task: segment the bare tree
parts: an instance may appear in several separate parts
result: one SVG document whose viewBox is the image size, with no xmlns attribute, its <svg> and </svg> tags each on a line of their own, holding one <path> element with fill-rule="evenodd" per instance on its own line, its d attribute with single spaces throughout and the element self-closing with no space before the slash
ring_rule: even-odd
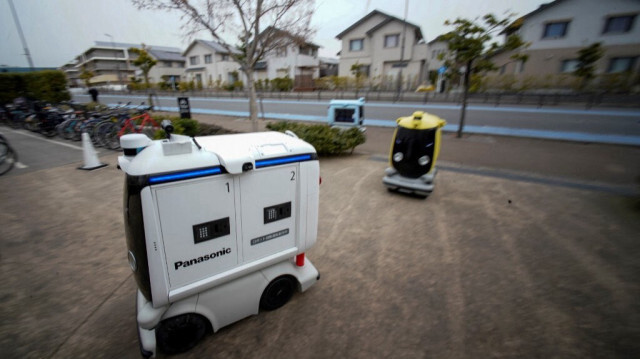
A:
<svg viewBox="0 0 640 359">
<path fill-rule="evenodd" d="M 314 5 L 314 0 L 131 0 L 140 9 L 176 11 L 182 14 L 182 28 L 188 37 L 192 37 L 201 31 L 206 31 L 229 52 L 231 56 L 240 66 L 241 70 L 246 76 L 249 99 L 249 110 L 253 130 L 258 131 L 258 114 L 254 76 L 255 66 L 268 53 L 282 47 L 304 43 L 312 34 L 309 25 Z M 224 38 L 237 38 L 239 43 L 235 49 Z"/>
</svg>

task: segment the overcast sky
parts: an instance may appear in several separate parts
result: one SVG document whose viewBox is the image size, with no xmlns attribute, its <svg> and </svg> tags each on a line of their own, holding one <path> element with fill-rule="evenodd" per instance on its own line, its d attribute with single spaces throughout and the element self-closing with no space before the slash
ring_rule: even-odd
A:
<svg viewBox="0 0 640 359">
<path fill-rule="evenodd" d="M 180 16 L 174 13 L 136 9 L 129 0 L 13 0 L 35 67 L 58 67 L 71 60 L 98 41 L 111 41 L 110 34 L 115 42 L 144 43 L 149 45 L 170 46 L 185 49 L 190 41 L 182 35 Z M 449 29 L 443 25 L 445 20 L 459 17 L 474 18 L 490 12 L 500 15 L 511 11 L 521 16 L 535 9 L 545 1 L 535 0 L 409 0 L 408 21 L 421 27 L 424 37 L 429 41 Z M 340 48 L 340 43 L 335 36 L 372 10 L 377 9 L 400 18 L 404 16 L 404 0 L 316 0 L 314 13 L 311 25 L 317 31 L 312 41 L 322 47 L 318 55 L 326 57 L 335 57 Z M 29 66 L 12 16 L 8 0 L 0 0 L 0 66 Z M 203 33 L 199 38 L 210 39 Z"/>
</svg>

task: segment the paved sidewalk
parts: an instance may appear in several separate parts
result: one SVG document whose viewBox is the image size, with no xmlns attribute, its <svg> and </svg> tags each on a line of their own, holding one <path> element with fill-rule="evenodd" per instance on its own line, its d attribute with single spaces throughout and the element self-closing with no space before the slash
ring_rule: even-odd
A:
<svg viewBox="0 0 640 359">
<path fill-rule="evenodd" d="M 599 183 L 605 187 L 632 186 L 639 162 L 637 148 L 468 135 L 462 140 L 445 135 L 442 152 L 443 170 L 438 174 L 435 191 L 426 201 L 387 192 L 381 182 L 392 129 L 369 129 L 367 143 L 357 149 L 355 155 L 322 159 L 318 244 L 307 253 L 322 274 L 321 282 L 280 309 L 248 318 L 209 336 L 191 351 L 176 358 L 280 358 L 284 355 L 299 358 L 468 358 L 509 357 L 616 358 L 640 356 L 640 261 L 640 205 L 637 198 L 557 183 Z M 101 157 L 108 167 L 88 172 L 75 169 L 81 162 L 0 178 L 0 270 L 5 282 L 0 291 L 0 350 L 3 358 L 139 358 L 135 316 L 135 285 L 127 262 L 122 213 L 123 174 L 116 168 L 116 153 Z M 236 130 L 251 129 L 249 121 L 199 116 L 195 118 Z"/>
<path fill-rule="evenodd" d="M 298 358 L 388 358 L 583 357 L 636 357 L 640 354 L 639 255 L 640 212 L 633 199 L 604 193 L 442 170 L 437 179 L 436 190 L 426 201 L 387 192 L 381 182 L 385 163 L 373 160 L 367 153 L 338 158 L 321 159 L 322 179 L 318 244 L 307 253 L 322 274 L 322 280 L 308 292 L 296 295 L 286 307 L 243 320 L 207 338 L 197 347 L 178 358 L 281 358 L 283 354 Z M 0 179 L 0 270 L 5 281 L 0 291 L 0 346 L 3 358 L 135 358 L 139 355 L 135 324 L 135 285 L 127 262 L 122 217 L 122 173 L 115 168 L 116 154 L 100 158 L 111 166 L 90 172 L 76 170 L 75 164 Z"/>
</svg>

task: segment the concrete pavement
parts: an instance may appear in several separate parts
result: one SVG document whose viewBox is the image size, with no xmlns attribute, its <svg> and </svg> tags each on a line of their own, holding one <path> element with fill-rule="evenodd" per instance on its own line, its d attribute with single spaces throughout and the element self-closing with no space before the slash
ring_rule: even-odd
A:
<svg viewBox="0 0 640 359">
<path fill-rule="evenodd" d="M 636 198 L 569 186 L 525 180 L 537 176 L 527 171 L 525 178 L 485 175 L 489 173 L 515 173 L 521 165 L 544 166 L 520 155 L 529 151 L 550 161 L 553 151 L 567 150 L 564 143 L 544 141 L 546 151 L 500 139 L 470 136 L 461 141 L 445 137 L 442 155 L 443 164 L 467 171 L 442 170 L 438 175 L 435 191 L 426 201 L 387 192 L 381 182 L 386 164 L 381 160 L 391 138 L 383 132 L 371 131 L 367 143 L 350 156 L 321 159 L 320 221 L 317 245 L 307 254 L 322 274 L 322 280 L 307 293 L 295 295 L 291 302 L 279 310 L 250 317 L 207 337 L 199 346 L 178 358 L 279 358 L 286 356 L 301 358 L 365 358 L 604 357 L 628 358 L 640 356 L 639 257 L 640 209 Z M 117 153 L 100 157 L 111 166 L 91 172 L 75 170 L 81 162 L 0 178 L 0 270 L 6 283 L 0 290 L 0 351 L 4 358 L 135 358 L 139 356 L 135 325 L 135 284 L 127 264 L 122 217 L 122 173 L 115 168 Z M 587 145 L 571 156 L 560 155 L 551 173 L 569 173 L 558 180 L 576 184 L 594 154 L 637 157 L 633 148 L 595 145 L 592 153 Z M 246 120 L 208 119 L 212 122 L 225 121 L 227 128 L 239 130 L 251 125 Z M 603 175 L 594 175 L 599 184 L 618 185 Z M 572 162 L 578 163 L 579 173 L 561 168 Z M 507 168 L 487 166 L 502 159 Z M 491 158 L 473 167 L 468 164 L 484 157 Z M 558 178 L 546 172 L 544 178 Z M 609 169 L 610 176 L 620 169 Z"/>
</svg>

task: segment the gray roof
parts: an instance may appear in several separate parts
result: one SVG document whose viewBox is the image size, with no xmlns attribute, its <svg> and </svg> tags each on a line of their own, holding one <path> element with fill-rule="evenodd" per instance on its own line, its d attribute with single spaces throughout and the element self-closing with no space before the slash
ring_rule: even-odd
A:
<svg viewBox="0 0 640 359">
<path fill-rule="evenodd" d="M 132 47 L 137 48 L 141 48 L 142 44 L 125 43 L 115 42 L 113 43 L 109 41 L 94 41 L 96 47 L 109 47 L 126 48 L 130 48 Z M 170 52 L 178 52 L 182 51 L 179 48 L 173 47 L 151 45 L 146 45 L 148 49 Z"/>
<path fill-rule="evenodd" d="M 165 51 L 153 49 L 152 49 L 148 52 L 156 59 L 162 61 L 180 61 L 184 62 L 185 58 L 179 53 L 181 52 Z"/>
<path fill-rule="evenodd" d="M 340 39 L 349 32 L 356 28 L 367 20 L 376 15 L 380 15 L 387 18 L 367 31 L 367 35 L 369 36 L 383 26 L 393 21 L 397 21 L 405 24 L 416 29 L 416 33 L 419 39 L 422 39 L 423 37 L 419 26 L 408 22 L 391 15 L 385 13 L 378 10 L 374 10 L 353 24 L 336 36 L 336 38 Z"/>
<path fill-rule="evenodd" d="M 192 42 L 182 54 L 182 55 L 186 55 L 195 44 L 199 43 L 208 47 L 215 51 L 213 52 L 219 53 L 226 54 L 230 53 L 225 47 L 216 41 L 202 40 L 197 39 Z M 230 45 L 231 53 L 236 54 L 241 54 L 241 51 Z"/>
<path fill-rule="evenodd" d="M 335 64 L 339 64 L 339 59 L 334 58 L 322 57 L 318 57 L 319 61 L 322 63 Z"/>
</svg>

